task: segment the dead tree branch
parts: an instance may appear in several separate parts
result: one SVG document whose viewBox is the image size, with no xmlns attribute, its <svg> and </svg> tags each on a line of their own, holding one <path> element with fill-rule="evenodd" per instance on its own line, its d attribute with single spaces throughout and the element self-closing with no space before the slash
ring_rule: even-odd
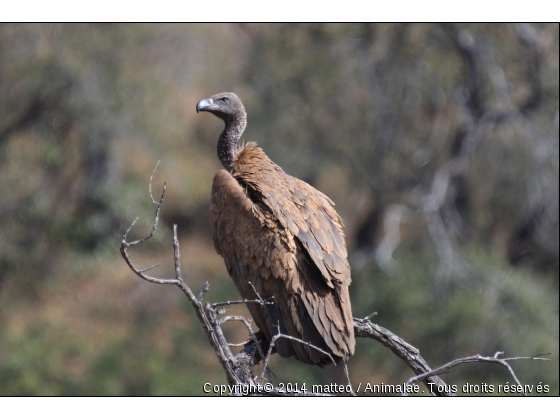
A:
<svg viewBox="0 0 560 420">
<path fill-rule="evenodd" d="M 496 363 L 506 367 L 524 396 L 528 396 L 519 380 L 511 367 L 507 362 L 513 360 L 533 360 L 550 361 L 550 359 L 540 357 L 551 353 L 541 354 L 531 357 L 526 357 L 500 358 L 498 357 L 504 354 L 503 352 L 498 352 L 492 357 L 486 357 L 478 355 L 457 359 L 450 362 L 440 367 L 412 378 L 407 381 L 406 385 L 413 385 L 427 378 L 433 374 L 437 375 L 448 372 L 452 368 L 464 364 L 476 362 L 483 362 Z M 405 396 L 408 395 L 406 391 L 401 395 Z"/>
<path fill-rule="evenodd" d="M 426 374 L 432 370 L 426 361 L 420 356 L 420 351 L 387 329 L 373 323 L 367 317 L 363 319 L 354 318 L 354 329 L 356 337 L 362 337 L 371 338 L 379 342 L 392 351 L 395 355 L 403 360 L 417 375 Z M 432 394 L 438 396 L 453 396 L 456 394 L 445 390 L 450 387 L 436 374 L 432 375 L 428 375 L 421 379 L 429 389 L 433 389 Z M 436 385 L 435 388 L 429 386 L 430 383 Z"/>
<path fill-rule="evenodd" d="M 254 383 L 251 372 L 241 369 L 233 362 L 234 357 L 230 350 L 216 315 L 216 310 L 209 304 L 203 305 L 202 299 L 208 287 L 206 284 L 199 295 L 200 300 L 194 295 L 192 291 L 182 278 L 180 264 L 180 259 L 179 242 L 177 234 L 177 225 L 173 225 L 174 241 L 173 240 L 175 275 L 174 279 L 163 279 L 150 276 L 145 274 L 146 269 L 138 269 L 132 262 L 128 254 L 128 249 L 146 241 L 152 237 L 157 227 L 158 220 L 160 209 L 164 198 L 166 187 L 164 183 L 160 200 L 156 203 L 151 194 L 151 183 L 155 169 L 150 179 L 149 190 L 152 201 L 157 204 L 156 212 L 153 226 L 149 235 L 142 239 L 130 242 L 127 241 L 127 236 L 133 226 L 138 219 L 135 220 L 125 233 L 122 240 L 120 250 L 123 258 L 134 273 L 144 280 L 160 284 L 173 284 L 179 286 L 188 299 L 191 303 L 199 321 L 204 329 L 209 341 L 217 356 L 226 374 L 227 379 L 229 384 L 237 384 Z"/>
<path fill-rule="evenodd" d="M 250 321 L 241 316 L 228 316 L 217 318 L 228 310 L 220 307 L 236 304 L 257 303 L 263 305 L 273 304 L 270 298 L 264 300 L 257 294 L 258 299 L 226 301 L 217 303 L 202 302 L 210 286 L 206 281 L 197 298 L 182 277 L 180 262 L 180 250 L 177 232 L 177 225 L 173 225 L 174 278 L 164 279 L 150 276 L 144 273 L 160 265 L 158 264 L 140 270 L 132 262 L 128 253 L 128 249 L 149 240 L 157 229 L 159 214 L 166 190 L 166 184 L 163 185 L 161 197 L 157 203 L 153 198 L 151 190 L 152 179 L 156 168 L 150 177 L 149 192 L 153 203 L 157 206 L 153 224 L 149 235 L 144 238 L 129 242 L 127 237 L 138 218 L 132 223 L 123 236 L 120 248 L 121 255 L 132 271 L 142 279 L 153 283 L 177 285 L 189 300 L 212 347 L 225 372 L 228 384 L 235 389 L 250 388 L 249 394 L 239 393 L 239 395 L 318 396 L 329 396 L 333 394 L 308 392 L 286 392 L 267 382 L 263 388 L 264 373 L 269 372 L 268 365 L 270 357 L 274 352 L 274 342 L 282 338 L 301 342 L 329 356 L 334 363 L 332 356 L 316 346 L 294 337 L 282 334 L 280 328 L 270 343 L 253 331 Z M 406 385 L 413 385 L 421 381 L 425 383 L 432 394 L 439 396 L 451 396 L 455 393 L 447 391 L 450 387 L 436 375 L 447 372 L 452 367 L 471 362 L 488 362 L 497 363 L 507 367 L 517 384 L 521 385 L 507 361 L 514 360 L 549 360 L 537 356 L 499 359 L 500 352 L 491 358 L 478 355 L 467 358 L 455 360 L 437 369 L 431 369 L 427 362 L 420 356 L 419 350 L 388 330 L 371 322 L 374 313 L 362 319 L 354 318 L 354 330 L 356 337 L 372 338 L 387 347 L 410 367 L 416 375 L 408 381 Z M 231 344 L 226 340 L 221 325 L 230 321 L 242 321 L 250 333 L 250 339 L 241 344 Z M 351 385 L 348 370 L 345 364 L 345 374 L 351 395 L 355 395 Z M 260 376 L 256 377 L 254 367 L 263 360 L 263 366 Z M 245 345 L 245 348 L 235 355 L 231 351 L 230 347 Z"/>
</svg>

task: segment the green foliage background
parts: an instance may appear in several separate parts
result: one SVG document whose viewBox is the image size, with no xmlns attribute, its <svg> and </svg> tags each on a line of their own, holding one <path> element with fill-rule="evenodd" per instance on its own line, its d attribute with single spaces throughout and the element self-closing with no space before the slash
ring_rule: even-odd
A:
<svg viewBox="0 0 560 420">
<path fill-rule="evenodd" d="M 222 91 L 234 91 L 243 99 L 250 120 L 244 140 L 255 141 L 288 173 L 309 182 L 332 198 L 344 220 L 353 273 L 352 298 L 354 317 L 379 312 L 375 320 L 418 348 L 432 367 L 472 354 L 526 356 L 552 351 L 551 362 L 511 362 L 522 384 L 549 384 L 551 395 L 558 395 L 558 79 L 558 25 L 320 24 L 179 25 L 175 24 L 1 24 L 0 33 L 0 395 L 203 395 L 203 383 L 222 384 L 226 379 L 190 307 L 177 288 L 146 283 L 134 277 L 117 252 L 122 235 L 137 215 L 140 219 L 130 237 L 142 237 L 149 231 L 155 209 L 146 190 L 155 162 L 161 161 L 152 186 L 156 196 L 165 180 L 168 186 L 156 238 L 132 254 L 139 267 L 161 262 L 154 276 L 172 273 L 171 224 L 179 224 L 184 276 L 195 291 L 209 280 L 208 300 L 217 301 L 238 298 L 220 257 L 214 253 L 209 223 L 209 199 L 212 177 L 220 167 L 214 147 L 222 126 L 213 116 L 195 114 L 196 101 Z M 438 215 L 452 244 L 453 260 L 442 258 L 442 239 L 433 233 L 423 208 L 441 168 L 458 153 L 467 133 L 483 125 L 480 137 L 469 153 L 467 170 L 453 178 Z M 398 384 L 413 375 L 404 364 L 379 343 L 361 339 L 349 366 L 353 383 Z M 343 383 L 340 368 L 319 369 L 276 357 L 271 366 L 281 382 L 314 384 Z M 512 383 L 506 371 L 498 365 L 479 364 L 459 367 L 443 377 L 451 385 Z M 242 325 L 225 326 L 231 342 L 243 342 L 247 335 Z"/>
</svg>

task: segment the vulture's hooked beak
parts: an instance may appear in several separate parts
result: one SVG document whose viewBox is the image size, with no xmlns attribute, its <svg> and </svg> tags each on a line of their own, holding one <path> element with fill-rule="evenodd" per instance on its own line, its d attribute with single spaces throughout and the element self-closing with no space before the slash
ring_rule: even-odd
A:
<svg viewBox="0 0 560 420">
<path fill-rule="evenodd" d="M 207 109 L 205 108 L 211 107 L 214 103 L 214 102 L 212 98 L 206 98 L 208 99 L 203 99 L 198 102 L 196 106 L 196 110 L 198 114 L 200 111 L 204 111 Z"/>
</svg>

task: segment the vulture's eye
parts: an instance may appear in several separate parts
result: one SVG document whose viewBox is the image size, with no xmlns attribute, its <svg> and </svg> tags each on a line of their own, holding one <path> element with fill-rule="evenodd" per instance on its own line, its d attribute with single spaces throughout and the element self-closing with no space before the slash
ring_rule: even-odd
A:
<svg viewBox="0 0 560 420">
<path fill-rule="evenodd" d="M 222 98 L 219 100 L 224 103 L 228 103 L 229 101 L 230 100 L 226 97 Z"/>
</svg>

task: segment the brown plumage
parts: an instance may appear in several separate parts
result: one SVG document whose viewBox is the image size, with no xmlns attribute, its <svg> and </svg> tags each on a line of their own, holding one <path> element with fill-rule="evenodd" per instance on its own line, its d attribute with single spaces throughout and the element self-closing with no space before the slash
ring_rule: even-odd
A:
<svg viewBox="0 0 560 420">
<path fill-rule="evenodd" d="M 279 324 L 281 332 L 312 344 L 330 354 L 337 363 L 353 354 L 355 346 L 351 308 L 348 290 L 351 280 L 341 220 L 329 198 L 306 183 L 288 175 L 252 142 L 239 149 L 237 145 L 246 126 L 246 112 L 240 100 L 234 93 L 222 93 L 197 102 L 197 111 L 211 112 L 226 123 L 218 143 L 218 155 L 226 170 L 220 170 L 214 178 L 211 197 L 211 218 L 215 248 L 225 261 L 227 269 L 242 297 L 246 299 L 257 299 L 256 290 L 264 300 L 273 296 L 274 305 L 247 304 L 256 323 L 269 341 L 277 333 Z M 281 357 L 293 356 L 304 363 L 322 366 L 332 363 L 328 356 L 302 343 L 283 338 L 274 342 Z"/>
</svg>

